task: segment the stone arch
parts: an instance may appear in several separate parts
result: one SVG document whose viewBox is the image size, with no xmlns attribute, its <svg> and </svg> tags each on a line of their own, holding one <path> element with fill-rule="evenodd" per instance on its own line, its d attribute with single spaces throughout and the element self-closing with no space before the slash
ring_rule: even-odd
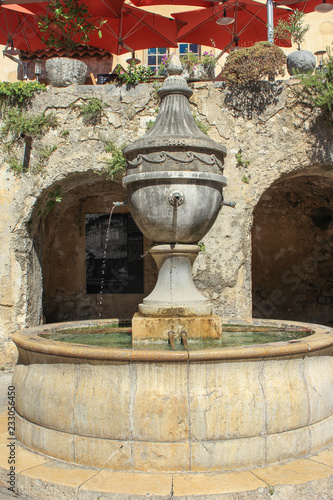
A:
<svg viewBox="0 0 333 500">
<path fill-rule="evenodd" d="M 293 173 L 284 175 L 272 184 L 262 195 L 253 213 L 252 244 L 252 281 L 253 317 L 259 317 L 305 321 L 325 324 L 332 326 L 333 320 L 333 174 L 331 169 L 323 167 L 309 168 Z"/>
<path fill-rule="evenodd" d="M 33 246 L 33 258 L 29 267 L 27 282 L 28 303 L 31 310 L 39 311 L 43 321 L 47 323 L 53 322 L 90 319 L 100 317 L 110 318 L 114 317 L 129 318 L 136 312 L 138 304 L 146 294 L 152 290 L 156 279 L 155 265 L 149 255 L 144 258 L 144 294 L 104 294 L 101 305 L 98 293 L 86 293 L 85 250 L 85 214 L 109 214 L 114 201 L 125 201 L 126 193 L 119 180 L 115 181 L 108 180 L 96 172 L 90 171 L 84 173 L 73 173 L 49 186 L 36 201 L 29 224 L 29 233 Z M 127 206 L 116 207 L 115 213 L 129 213 Z M 37 319 L 36 315 L 30 324 L 36 324 Z M 144 246 L 148 247 L 151 243 L 144 240 Z"/>
</svg>

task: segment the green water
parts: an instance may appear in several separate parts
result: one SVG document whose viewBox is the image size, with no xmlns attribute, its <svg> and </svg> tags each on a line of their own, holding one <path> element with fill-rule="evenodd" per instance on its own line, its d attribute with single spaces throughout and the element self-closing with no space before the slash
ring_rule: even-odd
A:
<svg viewBox="0 0 333 500">
<path fill-rule="evenodd" d="M 311 335 L 313 331 L 306 329 L 275 328 L 270 330 L 250 327 L 246 330 L 239 330 L 244 327 L 228 326 L 223 326 L 222 340 L 214 339 L 188 339 L 189 349 L 196 350 L 249 345 L 265 344 L 275 342 L 296 340 Z M 73 344 L 77 344 L 102 347 L 132 349 L 131 328 L 115 328 L 105 327 L 103 328 L 85 328 L 73 330 L 66 330 L 51 334 L 40 334 L 40 336 L 51 340 Z M 135 344 L 135 349 L 156 350 L 171 350 L 170 345 L 164 340 L 162 341 L 152 341 Z M 176 341 L 176 350 L 185 350 L 180 341 Z"/>
</svg>

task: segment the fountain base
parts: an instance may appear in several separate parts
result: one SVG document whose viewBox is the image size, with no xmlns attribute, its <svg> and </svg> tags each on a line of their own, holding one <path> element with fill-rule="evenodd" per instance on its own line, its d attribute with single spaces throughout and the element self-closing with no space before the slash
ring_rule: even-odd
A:
<svg viewBox="0 0 333 500">
<path fill-rule="evenodd" d="M 139 342 L 143 340 L 154 340 L 158 339 L 167 340 L 170 330 L 174 333 L 175 338 L 180 337 L 181 333 L 185 332 L 188 338 L 221 338 L 222 334 L 222 321 L 220 317 L 216 315 L 194 316 L 190 315 L 176 316 L 178 311 L 174 310 L 174 315 L 149 317 L 136 313 L 132 320 L 132 343 Z"/>
<path fill-rule="evenodd" d="M 85 327 L 98 327 L 105 324 L 105 320 L 43 325 L 15 333 L 13 339 L 19 349 L 19 359 L 13 377 L 16 399 L 16 439 L 30 449 L 67 462 L 117 471 L 210 473 L 252 467 L 262 467 L 312 454 L 333 443 L 333 330 L 325 326 L 266 320 L 224 320 L 225 326 L 303 328 L 313 330 L 313 334 L 297 340 L 235 347 L 195 350 L 164 350 L 106 348 L 75 343 L 67 344 L 47 338 L 48 334 Z"/>
</svg>

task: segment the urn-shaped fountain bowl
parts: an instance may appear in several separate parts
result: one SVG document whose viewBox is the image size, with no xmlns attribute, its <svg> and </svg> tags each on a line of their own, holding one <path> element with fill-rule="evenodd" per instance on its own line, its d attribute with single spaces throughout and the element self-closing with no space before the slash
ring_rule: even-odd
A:
<svg viewBox="0 0 333 500">
<path fill-rule="evenodd" d="M 223 162 L 226 155 L 226 148 L 206 136 L 198 127 L 192 115 L 189 101 L 192 91 L 187 85 L 185 80 L 179 73 L 183 70 L 175 65 L 168 68 L 170 76 L 166 79 L 162 88 L 158 92 L 161 102 L 160 111 L 152 128 L 144 137 L 125 147 L 123 151 L 127 162 L 127 174 L 123 180 L 123 185 L 127 187 L 128 204 L 132 215 L 141 231 L 152 241 L 156 243 L 196 243 L 207 233 L 212 226 L 220 210 L 223 200 L 223 188 L 226 184 L 226 179 L 223 175 Z"/>
</svg>

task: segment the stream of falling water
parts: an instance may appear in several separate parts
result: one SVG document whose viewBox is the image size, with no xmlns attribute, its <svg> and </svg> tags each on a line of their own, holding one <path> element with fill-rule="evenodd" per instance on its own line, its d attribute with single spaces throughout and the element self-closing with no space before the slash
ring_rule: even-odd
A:
<svg viewBox="0 0 333 500">
<path fill-rule="evenodd" d="M 114 205 L 110 211 L 110 215 L 108 221 L 107 229 L 105 239 L 103 258 L 102 264 L 101 281 L 101 285 L 99 294 L 98 309 L 98 314 L 99 318 L 102 318 L 103 293 L 103 291 L 105 282 L 106 260 L 107 251 L 109 240 L 109 236 L 111 223 L 112 215 L 116 205 Z"/>
</svg>

